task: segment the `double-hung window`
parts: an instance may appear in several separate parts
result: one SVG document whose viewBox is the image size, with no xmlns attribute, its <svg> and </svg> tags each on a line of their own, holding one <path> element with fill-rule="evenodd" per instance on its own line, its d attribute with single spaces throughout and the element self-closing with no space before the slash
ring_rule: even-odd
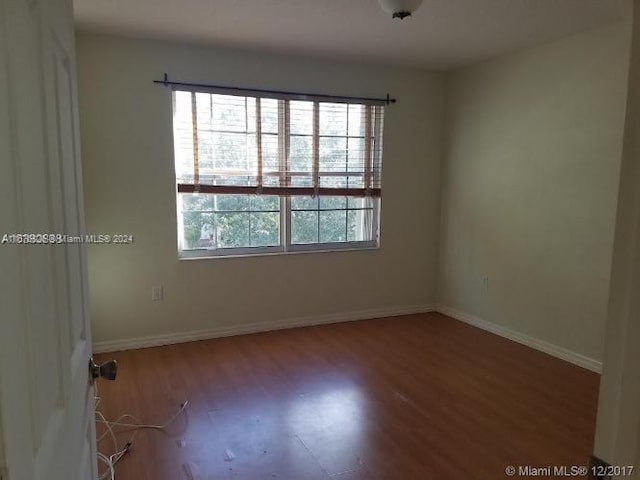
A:
<svg viewBox="0 0 640 480">
<path fill-rule="evenodd" d="M 380 102 L 354 102 L 322 98 L 261 94 L 213 89 L 183 90 L 175 86 L 173 92 L 175 166 L 177 189 L 178 249 L 181 257 L 256 254 L 367 248 L 378 247 L 381 185 L 383 116 L 384 108 Z"/>
</svg>

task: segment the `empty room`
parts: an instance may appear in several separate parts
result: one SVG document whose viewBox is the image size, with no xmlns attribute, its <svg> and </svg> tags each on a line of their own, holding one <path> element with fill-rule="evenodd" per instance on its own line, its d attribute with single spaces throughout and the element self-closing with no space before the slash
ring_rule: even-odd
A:
<svg viewBox="0 0 640 480">
<path fill-rule="evenodd" d="M 0 480 L 435 480 L 568 477 L 640 479 L 640 2 L 625 0 L 0 0 L 0 262 Z"/>
</svg>

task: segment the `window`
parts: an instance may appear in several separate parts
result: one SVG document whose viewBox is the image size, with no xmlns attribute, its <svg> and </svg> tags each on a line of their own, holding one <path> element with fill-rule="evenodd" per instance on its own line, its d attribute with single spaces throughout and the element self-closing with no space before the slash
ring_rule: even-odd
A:
<svg viewBox="0 0 640 480">
<path fill-rule="evenodd" d="M 383 106 L 378 104 L 344 103 L 307 99 L 246 96 L 218 91 L 195 91 L 176 88 L 173 93 L 175 162 L 177 187 L 178 229 L 179 251 L 182 257 L 273 253 L 377 247 L 379 238 L 379 211 L 381 188 Z"/>
</svg>

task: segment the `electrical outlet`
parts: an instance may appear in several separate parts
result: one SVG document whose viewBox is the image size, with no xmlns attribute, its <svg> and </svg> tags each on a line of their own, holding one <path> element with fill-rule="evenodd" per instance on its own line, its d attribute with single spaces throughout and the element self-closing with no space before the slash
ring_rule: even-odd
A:
<svg viewBox="0 0 640 480">
<path fill-rule="evenodd" d="M 483 289 L 485 292 L 488 291 L 489 287 L 489 278 L 486 274 L 484 277 L 483 275 L 482 281 Z"/>
<path fill-rule="evenodd" d="M 152 287 L 152 300 L 154 301 L 158 301 L 163 299 L 163 287 L 161 284 L 160 286 L 156 286 Z"/>
</svg>

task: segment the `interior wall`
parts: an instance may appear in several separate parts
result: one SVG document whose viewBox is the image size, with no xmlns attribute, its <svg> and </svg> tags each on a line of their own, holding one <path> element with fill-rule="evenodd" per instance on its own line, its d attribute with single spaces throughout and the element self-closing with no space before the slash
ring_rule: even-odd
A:
<svg viewBox="0 0 640 480">
<path fill-rule="evenodd" d="M 310 317 L 347 318 L 355 312 L 388 313 L 425 309 L 434 302 L 444 86 L 443 74 L 201 47 L 88 34 L 78 34 L 79 86 L 87 230 L 95 234 L 133 234 L 133 245 L 90 245 L 89 250 L 90 299 L 94 341 L 98 343 L 205 330 L 235 331 L 248 326 L 278 324 Z M 174 80 L 341 95 L 383 96 L 389 91 L 399 102 L 387 108 L 385 122 L 381 249 L 371 251 L 337 252 L 204 260 L 177 260 L 175 181 L 173 163 L 171 90 L 151 83 L 167 72 Z M 164 285 L 164 301 L 151 301 L 151 290 L 154 285 Z"/>
<path fill-rule="evenodd" d="M 619 190 L 615 241 L 611 279 L 610 298 L 606 331 L 604 361 L 600 389 L 595 445 L 595 455 L 613 465 L 636 465 L 633 478 L 640 479 L 640 379 L 638 368 L 640 361 L 640 251 L 640 0 L 635 0 L 633 39 L 628 86 L 628 97 L 626 121 Z"/>
<path fill-rule="evenodd" d="M 601 360 L 606 313 L 625 107 L 630 29 L 628 22 L 577 35 L 452 72 L 448 80 L 445 158 L 442 186 L 442 210 L 438 273 L 438 303 L 463 314 L 592 359 Z"/>
</svg>

